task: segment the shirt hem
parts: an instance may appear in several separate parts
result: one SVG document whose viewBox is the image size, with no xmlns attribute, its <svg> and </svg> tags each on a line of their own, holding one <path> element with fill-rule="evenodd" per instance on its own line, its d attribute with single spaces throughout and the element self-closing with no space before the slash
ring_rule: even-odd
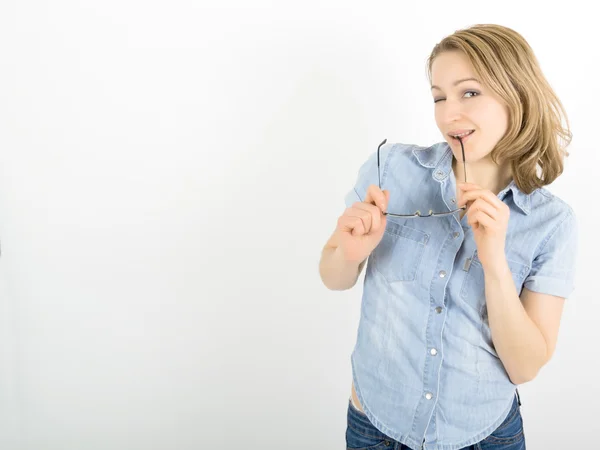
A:
<svg viewBox="0 0 600 450">
<path fill-rule="evenodd" d="M 363 396 L 358 378 L 355 364 L 354 355 L 351 358 L 352 376 L 355 390 L 361 406 L 364 413 L 372 424 L 380 431 L 395 440 L 407 446 L 412 450 L 459 450 L 482 441 L 496 430 L 503 422 L 509 414 L 515 398 L 511 398 L 508 406 L 496 421 L 482 431 L 470 438 L 455 444 L 427 444 L 426 442 L 424 447 L 419 443 L 407 436 L 393 431 L 382 423 L 372 412 L 369 405 L 365 400 Z"/>
</svg>

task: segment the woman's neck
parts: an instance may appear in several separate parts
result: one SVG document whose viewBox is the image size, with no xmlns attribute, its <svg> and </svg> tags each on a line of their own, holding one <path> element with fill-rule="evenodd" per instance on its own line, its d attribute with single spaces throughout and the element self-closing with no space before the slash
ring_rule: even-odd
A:
<svg viewBox="0 0 600 450">
<path fill-rule="evenodd" d="M 511 169 L 508 164 L 498 165 L 489 157 L 473 163 L 467 163 L 467 182 L 479 185 L 480 187 L 491 191 L 496 195 L 507 186 L 508 186 L 513 178 Z M 457 182 L 463 182 L 465 178 L 463 162 L 459 162 L 453 157 L 452 168 Z"/>
</svg>

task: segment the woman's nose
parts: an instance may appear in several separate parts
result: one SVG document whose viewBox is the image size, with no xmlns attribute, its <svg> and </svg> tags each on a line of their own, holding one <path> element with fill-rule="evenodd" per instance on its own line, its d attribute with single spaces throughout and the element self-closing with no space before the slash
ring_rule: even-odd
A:
<svg viewBox="0 0 600 450">
<path fill-rule="evenodd" d="M 442 118 L 445 123 L 450 123 L 454 122 L 459 121 L 464 113 L 462 106 L 459 101 L 448 101 L 448 100 L 444 102 Z"/>
</svg>

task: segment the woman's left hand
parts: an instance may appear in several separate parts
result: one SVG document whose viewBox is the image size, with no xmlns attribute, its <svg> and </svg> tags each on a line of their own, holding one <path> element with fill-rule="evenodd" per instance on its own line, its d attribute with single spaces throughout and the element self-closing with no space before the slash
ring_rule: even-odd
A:
<svg viewBox="0 0 600 450">
<path fill-rule="evenodd" d="M 472 226 L 479 259 L 485 269 L 492 269 L 506 261 L 505 252 L 505 241 L 510 213 L 509 207 L 497 197 L 494 193 L 475 184 L 469 183 L 458 183 L 458 187 L 462 193 L 459 199 L 458 206 L 462 206 L 466 204 L 468 208 L 466 213 L 469 225 Z"/>
</svg>

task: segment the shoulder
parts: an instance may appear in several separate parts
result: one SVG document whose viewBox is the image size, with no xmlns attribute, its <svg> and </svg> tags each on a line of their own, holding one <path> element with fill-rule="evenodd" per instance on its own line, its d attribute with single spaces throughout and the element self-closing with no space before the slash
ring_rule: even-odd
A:
<svg viewBox="0 0 600 450">
<path fill-rule="evenodd" d="M 533 291 L 565 298 L 570 296 L 575 286 L 575 277 L 579 248 L 579 235 L 576 215 L 574 209 L 565 201 L 545 188 L 539 188 L 531 194 L 532 212 L 527 220 L 529 232 L 525 239 L 525 248 L 532 248 L 531 269 L 524 286 Z"/>
<path fill-rule="evenodd" d="M 370 185 L 376 185 L 387 180 L 391 173 L 401 179 L 405 178 L 405 171 L 409 171 L 417 165 L 419 152 L 426 152 L 430 147 L 426 147 L 414 144 L 397 142 L 388 142 L 384 139 L 375 150 L 370 152 L 360 165 L 353 189 L 349 191 L 346 197 L 346 206 L 365 197 L 367 190 Z"/>
<path fill-rule="evenodd" d="M 422 145 L 411 143 L 394 142 L 396 143 L 387 143 L 382 146 L 380 152 L 381 163 L 385 162 L 391 164 L 397 161 L 403 161 L 410 160 L 423 166 L 428 167 L 435 167 L 445 155 L 452 151 L 446 142 L 438 142 L 431 145 Z"/>
<path fill-rule="evenodd" d="M 541 243 L 542 247 L 551 239 L 557 239 L 566 240 L 566 238 L 577 235 L 578 227 L 577 216 L 573 207 L 563 199 L 546 188 L 538 188 L 530 195 L 531 201 L 531 208 L 537 217 L 536 222 L 541 225 L 540 230 L 543 231 L 544 237 Z"/>
<path fill-rule="evenodd" d="M 409 156 L 417 156 L 417 155 L 433 157 L 438 156 L 442 156 L 450 148 L 446 142 L 439 142 L 429 145 L 423 145 L 412 143 L 394 142 L 392 143 L 385 143 L 381 148 L 382 152 L 384 148 L 390 153 L 394 153 Z"/>
<path fill-rule="evenodd" d="M 401 174 L 403 170 L 412 170 L 416 167 L 425 169 L 434 167 L 440 162 L 443 157 L 448 155 L 451 151 L 447 143 L 443 142 L 438 143 L 428 146 L 408 143 L 383 141 L 362 163 L 358 171 L 358 184 L 364 186 L 372 183 L 376 183 L 378 179 L 378 166 L 382 181 L 391 173 Z"/>
<path fill-rule="evenodd" d="M 384 140 L 375 150 L 370 152 L 362 163 L 360 169 L 361 172 L 369 172 L 378 165 L 382 168 L 386 167 L 396 161 L 414 157 L 415 152 L 424 150 L 426 148 L 418 145 L 396 142 L 387 142 Z"/>
<path fill-rule="evenodd" d="M 549 190 L 550 189 L 543 187 L 545 188 L 539 188 L 530 194 L 531 202 L 531 209 L 548 218 L 552 217 L 555 218 L 566 219 L 570 217 L 575 218 L 575 212 L 572 206 L 563 199 Z"/>
</svg>

